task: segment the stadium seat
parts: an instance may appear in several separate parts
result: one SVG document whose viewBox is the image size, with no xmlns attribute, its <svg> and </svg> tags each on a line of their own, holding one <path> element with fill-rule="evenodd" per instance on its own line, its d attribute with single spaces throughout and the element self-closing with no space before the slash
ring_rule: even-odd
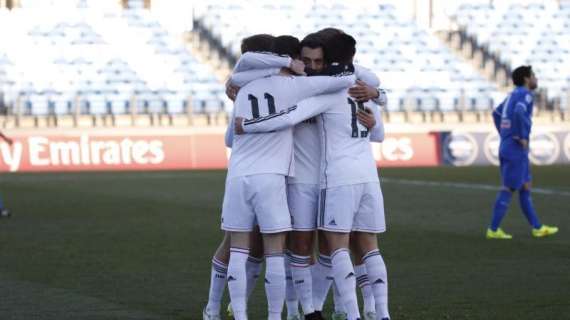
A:
<svg viewBox="0 0 570 320">
<path fill-rule="evenodd" d="M 475 36 L 481 45 L 485 45 L 505 62 L 514 67 L 523 64 L 532 64 L 541 86 L 552 92 L 558 91 L 560 81 L 569 70 L 563 68 L 570 65 L 570 29 L 568 5 L 563 3 L 559 5 L 546 5 L 542 3 L 530 3 L 526 4 L 514 4 L 509 6 L 489 5 L 460 5 L 455 15 L 458 24 L 465 28 L 468 34 Z M 554 95 L 552 98 L 561 98 Z"/>
<path fill-rule="evenodd" d="M 438 38 L 424 31 L 413 22 L 399 17 L 396 8 L 389 4 L 370 3 L 365 5 L 353 6 L 343 2 L 334 0 L 326 3 L 303 4 L 284 1 L 274 1 L 271 5 L 259 7 L 253 4 L 243 3 L 237 5 L 231 1 L 221 1 L 208 5 L 198 19 L 221 43 L 227 50 L 237 56 L 239 52 L 239 43 L 243 36 L 263 32 L 272 32 L 276 34 L 292 34 L 300 38 L 323 27 L 335 26 L 355 36 L 357 41 L 356 62 L 373 70 L 382 79 L 382 85 L 389 89 L 389 99 L 388 110 L 400 110 L 400 101 L 405 99 L 406 90 L 411 87 L 430 88 L 435 82 L 438 88 L 454 87 L 455 91 L 447 94 L 458 96 L 460 88 L 454 84 L 452 78 L 467 68 L 477 81 L 471 81 L 465 85 L 491 87 L 495 89 L 485 93 L 499 92 L 497 87 L 476 73 L 473 67 L 454 56 Z M 433 95 L 419 97 L 418 105 L 430 110 L 436 109 L 451 110 L 454 106 L 441 106 L 444 100 L 448 103 L 454 99 L 443 100 Z M 269 16 L 274 21 L 290 21 L 270 28 L 264 19 L 248 20 L 246 25 L 239 16 Z M 296 21 L 291 17 L 305 17 Z"/>
<path fill-rule="evenodd" d="M 143 2 L 139 1 L 135 8 L 119 11 L 89 10 L 90 3 L 79 1 L 76 8 L 48 6 L 43 1 L 30 0 L 22 2 L 22 8 L 11 11 L 0 9 L 0 39 L 19 39 L 8 46 L 0 44 L 0 86 L 6 104 L 13 105 L 21 93 L 27 94 L 46 89 L 53 89 L 70 92 L 71 96 L 81 95 L 81 112 L 104 114 L 110 111 L 114 113 L 125 113 L 132 95 L 160 87 L 166 84 L 179 95 L 187 95 L 189 87 L 200 87 L 204 82 L 207 92 L 224 90 L 223 84 L 213 77 L 213 70 L 196 59 L 186 50 L 182 41 L 163 28 L 147 10 L 143 10 Z M 184 108 L 171 103 L 172 107 L 164 108 L 159 96 L 148 100 L 149 111 L 184 112 Z M 29 113 L 45 114 L 49 112 L 46 100 L 35 98 L 27 102 Z M 69 112 L 69 101 L 55 99 L 53 103 L 54 112 L 60 114 Z M 57 79 L 52 79 L 54 74 L 58 74 Z M 9 28 L 12 24 L 19 28 Z M 43 52 L 38 55 L 33 52 Z M 10 33 L 3 32 L 9 29 Z"/>
</svg>

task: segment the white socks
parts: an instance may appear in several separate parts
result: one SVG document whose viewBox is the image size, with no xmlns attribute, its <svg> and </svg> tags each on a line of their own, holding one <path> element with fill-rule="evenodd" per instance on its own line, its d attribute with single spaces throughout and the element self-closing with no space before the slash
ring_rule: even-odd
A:
<svg viewBox="0 0 570 320">
<path fill-rule="evenodd" d="M 285 261 L 282 254 L 277 254 L 275 255 L 266 255 L 266 263 L 265 286 L 266 293 L 268 304 L 268 320 L 280 320 L 286 293 L 285 266 Z"/>
<path fill-rule="evenodd" d="M 303 314 L 307 315 L 312 313 L 316 310 L 313 305 L 313 294 L 311 268 L 310 264 L 311 260 L 311 256 L 302 256 L 288 253 L 291 271 L 293 279 L 293 283 L 303 310 Z"/>
<path fill-rule="evenodd" d="M 256 258 L 252 256 L 249 256 L 246 263 L 247 288 L 247 298 L 248 301 L 255 287 L 257 280 L 259 277 L 261 270 L 263 259 Z"/>
<path fill-rule="evenodd" d="M 227 279 L 232 308 L 234 313 L 234 318 L 237 320 L 247 320 L 246 304 L 247 296 L 247 287 L 246 264 L 249 253 L 249 249 L 233 248 L 230 248 L 230 259 L 228 267 Z"/>
<path fill-rule="evenodd" d="M 295 316 L 299 316 L 299 300 L 295 289 L 291 269 L 290 255 L 287 253 L 284 260 L 285 262 L 286 289 L 285 301 L 287 310 L 287 316 L 290 317 Z"/>
<path fill-rule="evenodd" d="M 211 315 L 219 315 L 220 313 L 222 297 L 226 287 L 227 279 L 226 280 L 228 266 L 224 263 L 218 260 L 214 257 L 212 261 L 211 277 L 208 301 L 206 308 L 207 313 Z"/>
<path fill-rule="evenodd" d="M 322 311 L 324 303 L 333 280 L 332 273 L 332 266 L 331 262 L 330 257 L 322 254 L 319 254 L 317 261 L 311 269 L 312 273 L 313 299 L 313 305 L 316 311 Z"/>
<path fill-rule="evenodd" d="M 389 318 L 388 303 L 388 283 L 386 266 L 378 249 L 366 253 L 363 259 L 365 263 L 370 284 L 371 284 L 376 304 L 376 311 L 380 319 L 385 318 Z"/>
<path fill-rule="evenodd" d="M 336 250 L 331 256 L 333 274 L 335 283 L 343 303 L 345 307 L 348 318 L 348 320 L 355 320 L 360 318 L 360 316 L 356 292 L 356 279 L 351 259 L 349 254 L 348 249 L 342 248 Z"/>
<path fill-rule="evenodd" d="M 341 297 L 335 282 L 333 280 L 332 282 L 333 302 L 334 312 L 337 313 L 345 313 L 346 315 L 346 310 L 344 306 L 344 304 Z"/>
<path fill-rule="evenodd" d="M 357 280 L 357 285 L 360 287 L 363 299 L 364 305 L 364 313 L 375 312 L 375 302 L 373 292 L 369 281 L 365 263 L 358 265 L 354 266 L 354 268 Z"/>
</svg>

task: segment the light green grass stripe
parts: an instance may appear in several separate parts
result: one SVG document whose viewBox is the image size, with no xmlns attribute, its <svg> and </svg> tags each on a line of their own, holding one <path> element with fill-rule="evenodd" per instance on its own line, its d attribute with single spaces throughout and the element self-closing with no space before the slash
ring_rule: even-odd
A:
<svg viewBox="0 0 570 320">
<path fill-rule="evenodd" d="M 381 178 L 382 183 L 389 183 L 413 186 L 451 188 L 471 189 L 476 190 L 494 191 L 498 191 L 500 187 L 496 185 L 481 184 L 473 183 L 461 183 L 455 182 L 418 180 L 406 179 Z M 532 191 L 535 194 L 552 195 L 559 196 L 570 197 L 570 192 L 555 189 L 537 188 L 533 188 Z"/>
</svg>

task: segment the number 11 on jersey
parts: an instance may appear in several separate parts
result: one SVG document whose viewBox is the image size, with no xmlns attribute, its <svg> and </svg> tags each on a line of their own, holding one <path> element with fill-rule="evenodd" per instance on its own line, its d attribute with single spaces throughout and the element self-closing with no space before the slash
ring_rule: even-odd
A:
<svg viewBox="0 0 570 320">
<path fill-rule="evenodd" d="M 351 124 L 352 132 L 351 137 L 354 138 L 365 138 L 368 136 L 369 130 L 368 128 L 359 132 L 357 114 L 357 110 L 361 110 L 364 111 L 365 109 L 363 103 L 364 102 L 357 102 L 357 103 L 353 100 L 349 98 L 347 98 L 348 104 L 350 105 L 351 109 Z"/>
</svg>

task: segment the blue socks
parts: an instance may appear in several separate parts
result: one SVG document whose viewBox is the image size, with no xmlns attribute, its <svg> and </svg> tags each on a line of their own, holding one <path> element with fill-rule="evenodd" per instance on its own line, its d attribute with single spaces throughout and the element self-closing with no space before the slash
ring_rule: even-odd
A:
<svg viewBox="0 0 570 320">
<path fill-rule="evenodd" d="M 495 231 L 498 229 L 501 222 L 507 211 L 512 197 L 512 192 L 505 190 L 501 190 L 498 194 L 494 205 L 491 226 L 490 225 L 491 230 Z"/>
<path fill-rule="evenodd" d="M 4 205 L 1 195 L 0 198 L 0 210 L 4 209 Z"/>
<path fill-rule="evenodd" d="M 533 206 L 532 201 L 529 190 L 521 189 L 519 192 L 519 198 L 520 206 L 523 212 L 529 223 L 533 228 L 538 229 L 542 226 L 538 218 Z"/>
</svg>

